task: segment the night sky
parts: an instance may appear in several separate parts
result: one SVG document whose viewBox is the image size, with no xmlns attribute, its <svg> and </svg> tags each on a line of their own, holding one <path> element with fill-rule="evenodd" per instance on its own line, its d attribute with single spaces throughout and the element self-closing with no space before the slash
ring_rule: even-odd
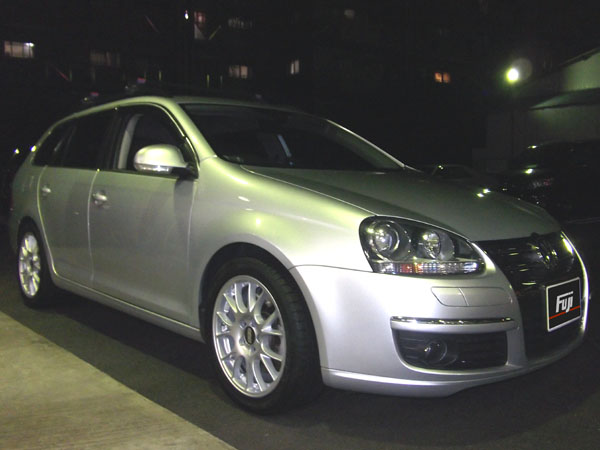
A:
<svg viewBox="0 0 600 450">
<path fill-rule="evenodd" d="M 181 52 L 181 38 L 165 31 L 176 20 L 182 20 L 184 10 L 192 11 L 209 4 L 217 11 L 247 12 L 258 25 L 282 39 L 256 38 L 242 50 L 256 55 L 264 67 L 276 67 L 271 60 L 292 48 L 304 49 L 321 45 L 320 40 L 328 39 L 328 30 L 336 25 L 328 10 L 337 10 L 340 15 L 351 9 L 357 14 L 354 22 L 363 27 L 365 36 L 383 34 L 374 49 L 380 51 L 374 68 L 385 65 L 379 88 L 357 92 L 345 90 L 343 86 L 367 86 L 356 73 L 371 74 L 364 62 L 370 51 L 354 51 L 351 45 L 344 51 L 356 59 L 347 58 L 343 65 L 351 80 L 322 81 L 318 72 L 302 89 L 281 84 L 278 79 L 255 77 L 256 91 L 278 85 L 278 98 L 313 112 L 339 120 L 378 143 L 388 145 L 395 137 L 389 130 L 400 126 L 390 115 L 396 104 L 407 104 L 406 110 L 415 112 L 405 119 L 406 140 L 414 147 L 439 145 L 442 140 L 454 139 L 454 146 L 486 146 L 482 117 L 506 97 L 505 69 L 517 58 L 527 58 L 532 64 L 531 80 L 555 69 L 568 59 L 600 46 L 600 2 L 596 0 L 561 1 L 553 0 L 355 0 L 339 1 L 259 0 L 248 6 L 244 1 L 139 1 L 123 2 L 96 0 L 22 0 L 0 4 L 0 40 L 27 41 L 30 36 L 55 42 L 55 48 L 35 75 L 24 65 L 1 59 L 0 83 L 5 105 L 0 117 L 0 151 L 4 156 L 15 146 L 32 139 L 67 110 L 66 97 L 82 95 L 89 86 L 77 85 L 78 67 L 68 71 L 69 63 L 57 48 L 66 48 L 65 55 L 87 42 L 91 45 L 102 40 L 124 46 L 126 50 L 164 46 L 166 54 Z M 426 88 L 405 75 L 398 78 L 391 77 L 392 70 L 420 64 L 428 69 L 434 66 L 436 59 L 454 68 L 452 91 L 442 93 Z M 170 63 L 172 78 L 197 83 L 206 76 L 186 77 L 181 75 L 191 62 L 180 58 Z M 288 36 L 282 14 L 291 17 L 300 13 L 307 14 L 309 24 L 304 31 L 297 23 L 296 34 Z M 321 73 L 327 74 L 330 62 L 327 52 L 320 52 Z M 364 112 L 381 105 L 382 112 L 379 116 Z M 37 83 L 41 72 L 47 80 L 53 77 L 52 83 Z M 144 14 L 139 5 L 151 6 L 153 12 Z M 474 122 L 473 117 L 480 121 L 466 130 L 463 124 Z M 227 47 L 216 46 L 214 52 L 230 51 Z M 74 82 L 66 83 L 61 79 L 72 75 Z M 432 130 L 439 134 L 429 141 L 420 139 L 432 136 Z M 332 91 L 342 85 L 336 97 Z M 213 25 L 208 34 L 218 31 Z M 440 123 L 435 128 L 426 122 Z"/>
</svg>

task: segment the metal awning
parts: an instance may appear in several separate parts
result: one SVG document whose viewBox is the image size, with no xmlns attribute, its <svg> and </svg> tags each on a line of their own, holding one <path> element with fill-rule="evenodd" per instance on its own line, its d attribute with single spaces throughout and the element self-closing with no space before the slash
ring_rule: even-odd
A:
<svg viewBox="0 0 600 450">
<path fill-rule="evenodd" d="M 587 89 L 562 93 L 545 100 L 530 107 L 530 110 L 535 110 L 553 108 L 558 108 L 582 105 L 600 105 L 600 88 L 593 89 Z"/>
</svg>

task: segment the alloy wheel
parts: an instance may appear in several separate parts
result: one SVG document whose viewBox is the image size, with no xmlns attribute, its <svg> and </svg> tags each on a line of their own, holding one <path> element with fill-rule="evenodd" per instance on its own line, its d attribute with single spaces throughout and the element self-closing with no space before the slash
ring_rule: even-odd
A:
<svg viewBox="0 0 600 450">
<path fill-rule="evenodd" d="M 267 396 L 276 388 L 280 380 L 285 366 L 286 356 L 286 338 L 284 326 L 280 311 L 274 298 L 267 288 L 258 280 L 249 276 L 238 276 L 226 282 L 221 289 L 216 299 L 212 317 L 214 346 L 221 369 L 232 385 L 243 394 L 254 398 Z"/>
<path fill-rule="evenodd" d="M 39 292 L 40 286 L 42 269 L 39 244 L 37 239 L 33 233 L 27 232 L 22 238 L 18 256 L 18 263 L 19 279 L 22 290 L 27 297 L 32 298 Z"/>
</svg>

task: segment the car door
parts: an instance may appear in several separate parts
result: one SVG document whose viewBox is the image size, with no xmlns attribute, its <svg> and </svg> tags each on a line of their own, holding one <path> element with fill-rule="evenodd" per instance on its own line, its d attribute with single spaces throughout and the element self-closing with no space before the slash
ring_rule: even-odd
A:
<svg viewBox="0 0 600 450">
<path fill-rule="evenodd" d="M 46 154 L 39 157 L 38 163 L 46 165 L 41 174 L 38 184 L 38 194 L 41 223 L 45 239 L 49 248 L 54 269 L 58 275 L 66 279 L 86 285 L 90 284 L 92 269 L 88 231 L 88 201 L 91 185 L 103 160 L 109 128 L 113 112 L 108 111 L 73 120 L 57 128 L 47 140 L 46 147 L 41 148 Z"/>
<path fill-rule="evenodd" d="M 93 288 L 113 297 L 177 321 L 189 324 L 191 312 L 188 260 L 189 225 L 195 185 L 194 180 L 185 180 L 173 175 L 143 173 L 135 170 L 133 163 L 135 153 L 141 148 L 155 144 L 167 144 L 177 146 L 186 161 L 195 164 L 193 153 L 181 130 L 167 111 L 155 106 L 122 107 L 118 112 L 120 128 L 118 143 L 112 163 L 112 170 L 98 172 L 91 191 L 90 218 L 90 238 L 94 272 Z"/>
</svg>

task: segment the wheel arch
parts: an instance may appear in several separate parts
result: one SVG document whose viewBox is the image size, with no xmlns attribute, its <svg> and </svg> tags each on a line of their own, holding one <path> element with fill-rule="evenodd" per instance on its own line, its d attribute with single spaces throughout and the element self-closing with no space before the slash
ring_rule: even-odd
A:
<svg viewBox="0 0 600 450">
<path fill-rule="evenodd" d="M 16 232 L 14 238 L 16 239 L 14 245 L 18 246 L 20 239 L 24 229 L 28 226 L 33 227 L 39 234 L 42 238 L 42 231 L 40 227 L 36 222 L 31 216 L 23 216 L 19 221 L 16 227 Z M 45 245 L 46 252 L 48 253 Z"/>
<path fill-rule="evenodd" d="M 48 265 L 50 276 L 55 284 L 57 282 L 55 269 L 53 255 L 47 241 L 45 232 L 42 226 L 30 215 L 25 215 L 16 223 L 14 240 L 15 250 L 17 251 L 22 232 L 23 229 L 27 226 L 33 227 L 37 232 L 40 238 L 44 250 Z"/>
<path fill-rule="evenodd" d="M 271 253 L 264 249 L 254 244 L 240 242 L 229 244 L 223 247 L 216 252 L 208 262 L 201 278 L 200 287 L 200 296 L 198 309 L 200 329 L 203 338 L 207 343 L 210 338 L 208 334 L 210 327 L 209 323 L 211 316 L 209 309 L 210 307 L 210 300 L 208 296 L 212 280 L 217 271 L 228 261 L 234 258 L 241 257 L 253 257 L 262 261 L 270 265 L 277 270 L 302 294 L 303 292 L 295 278 L 281 261 Z M 314 331 L 314 318 L 312 317 L 311 310 L 303 294 L 303 299 L 312 322 L 313 329 Z"/>
</svg>

